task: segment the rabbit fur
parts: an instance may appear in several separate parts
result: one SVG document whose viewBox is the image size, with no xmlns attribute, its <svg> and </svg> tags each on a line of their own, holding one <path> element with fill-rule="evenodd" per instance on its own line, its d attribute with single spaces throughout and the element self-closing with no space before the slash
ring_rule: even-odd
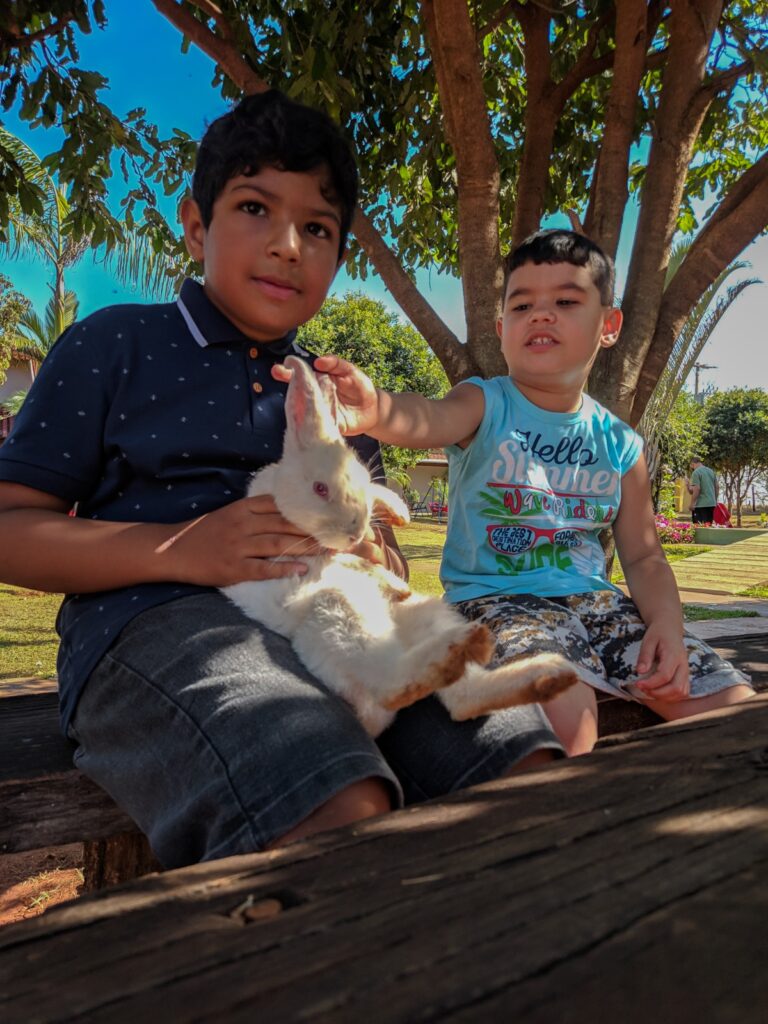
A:
<svg viewBox="0 0 768 1024">
<path fill-rule="evenodd" d="M 383 567 L 343 551 L 361 542 L 377 509 L 398 526 L 410 519 L 404 502 L 388 488 L 373 482 L 367 469 L 344 440 L 337 426 L 335 385 L 327 375 L 317 376 L 303 360 L 289 355 L 284 364 L 293 371 L 286 397 L 287 424 L 282 459 L 253 474 L 247 495 L 271 494 L 281 514 L 331 551 L 302 559 L 309 567 L 306 575 L 239 583 L 222 590 L 248 616 L 290 640 L 297 655 L 314 676 L 349 703 L 370 735 L 375 737 L 391 723 L 397 710 L 435 692 L 456 721 L 476 717 L 507 706 L 549 700 L 577 680 L 572 665 L 559 655 L 546 654 L 490 669 L 485 668 L 493 653 L 493 638 L 486 626 L 471 623 L 437 596 L 413 594 L 407 583 Z"/>
</svg>

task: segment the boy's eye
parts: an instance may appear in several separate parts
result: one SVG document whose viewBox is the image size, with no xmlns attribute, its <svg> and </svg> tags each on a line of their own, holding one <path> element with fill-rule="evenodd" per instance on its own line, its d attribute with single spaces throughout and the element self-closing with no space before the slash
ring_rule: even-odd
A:
<svg viewBox="0 0 768 1024">
<path fill-rule="evenodd" d="M 257 215 L 263 212 L 265 209 L 264 205 L 260 202 L 255 200 L 247 200 L 239 204 L 239 208 L 245 212 L 252 215 Z"/>
<path fill-rule="evenodd" d="M 325 225 L 317 222 L 311 222 L 306 226 L 309 233 L 319 238 L 329 238 L 331 233 Z"/>
<path fill-rule="evenodd" d="M 569 299 L 559 299 L 556 303 L 560 306 L 567 306 L 578 305 L 577 300 Z"/>
<path fill-rule="evenodd" d="M 530 308 L 530 304 L 526 303 L 520 303 L 513 306 L 512 309 L 513 312 L 523 312 Z"/>
</svg>

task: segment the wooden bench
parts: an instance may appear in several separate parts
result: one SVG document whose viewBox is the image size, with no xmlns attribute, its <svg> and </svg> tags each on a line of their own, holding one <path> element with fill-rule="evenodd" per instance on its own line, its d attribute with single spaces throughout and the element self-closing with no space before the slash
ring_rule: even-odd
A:
<svg viewBox="0 0 768 1024">
<path fill-rule="evenodd" d="M 159 867 L 144 837 L 135 824 L 104 791 L 76 769 L 71 761 L 74 747 L 60 732 L 57 694 L 52 691 L 0 698 L 0 855 L 80 842 L 84 843 L 84 868 L 85 890 L 93 890 L 139 876 Z"/>
<path fill-rule="evenodd" d="M 73 745 L 60 734 L 56 693 L 45 692 L 0 698 L 0 855 L 79 842 L 84 843 L 84 868 L 86 892 L 132 879 L 159 868 L 146 840 L 133 821 L 101 789 L 75 769 L 72 763 Z M 599 700 L 600 737 L 608 737 L 658 723 L 659 719 L 643 706 L 609 698 Z M 746 670 L 754 673 L 758 689 L 768 682 L 768 636 L 740 640 L 741 650 L 747 659 Z M 717 649 L 727 657 L 733 658 L 734 651 L 725 644 Z"/>
<path fill-rule="evenodd" d="M 765 930 L 768 899 L 768 693 L 755 700 L 690 721 L 616 737 L 588 756 L 560 762 L 267 853 L 234 858 L 152 876 L 53 909 L 41 917 L 0 929 L 0 1018 L 6 1024 L 58 1021 L 279 1021 L 396 1024 L 414 1020 L 456 1024 L 521 1020 L 529 1024 L 607 1019 L 629 1024 L 763 1024 L 766 1009 Z"/>
</svg>

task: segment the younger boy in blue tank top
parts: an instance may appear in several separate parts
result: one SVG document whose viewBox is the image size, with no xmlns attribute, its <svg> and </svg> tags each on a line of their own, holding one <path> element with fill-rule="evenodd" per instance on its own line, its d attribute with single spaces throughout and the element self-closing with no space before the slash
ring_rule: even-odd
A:
<svg viewBox="0 0 768 1024">
<path fill-rule="evenodd" d="M 597 352 L 618 342 L 622 312 L 613 306 L 613 265 L 592 241 L 572 231 L 552 230 L 533 235 L 507 257 L 504 305 L 496 328 L 510 375 L 489 380 L 471 377 L 439 400 L 378 390 L 356 367 L 331 355 L 314 361 L 317 370 L 334 376 L 348 435 L 364 431 L 383 442 L 417 448 L 446 447 L 449 464 L 450 493 L 447 538 L 440 572 L 448 600 L 469 618 L 485 622 L 497 637 L 493 664 L 553 651 L 570 659 L 583 681 L 544 707 L 550 722 L 569 753 L 589 751 L 597 738 L 596 689 L 643 702 L 666 719 L 676 719 L 746 699 L 753 694 L 747 677 L 686 631 L 675 581 L 657 538 L 641 437 L 583 391 Z M 631 599 L 608 581 L 598 531 L 611 524 Z M 285 380 L 285 370 L 277 365 L 274 373 Z"/>
</svg>

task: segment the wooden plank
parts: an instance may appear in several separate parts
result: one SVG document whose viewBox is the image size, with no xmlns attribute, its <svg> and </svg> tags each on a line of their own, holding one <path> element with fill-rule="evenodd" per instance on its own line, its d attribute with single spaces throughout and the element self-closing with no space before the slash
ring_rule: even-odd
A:
<svg viewBox="0 0 768 1024">
<path fill-rule="evenodd" d="M 67 771 L 55 773 L 37 781 L 26 779 L 0 782 L 0 853 L 12 853 L 81 841 L 104 839 L 119 833 L 136 832 L 138 827 L 113 801 L 105 792 L 79 772 L 71 768 Z"/>
<path fill-rule="evenodd" d="M 0 853 L 11 853 L 80 841 L 105 839 L 120 833 L 137 831 L 134 822 L 118 808 L 107 794 L 73 767 L 72 754 L 75 746 L 60 733 L 57 695 L 52 692 L 2 698 L 2 741 L 0 745 Z"/>
<path fill-rule="evenodd" d="M 117 809 L 109 796 L 74 769 L 71 759 L 74 746 L 60 734 L 56 694 L 42 694 L 4 698 L 0 703 L 2 726 L 0 746 L 0 853 L 18 852 L 71 842 L 105 840 L 114 835 L 138 831 L 131 819 Z M 649 726 L 660 720 L 642 705 L 604 697 L 599 704 L 600 737 Z M 725 639 L 718 642 L 717 651 L 752 673 L 758 689 L 768 683 L 768 640 L 763 636 L 738 639 L 738 648 Z"/>
<path fill-rule="evenodd" d="M 64 771 L 72 768 L 72 756 L 75 746 L 63 736 L 60 725 L 57 692 L 48 692 L 2 697 L 0 704 L 0 714 L 2 718 L 2 742 L 0 746 L 0 780 L 33 777 L 42 773 Z"/>
<path fill-rule="evenodd" d="M 699 719 L 635 733 L 589 755 L 480 787 L 276 851 L 171 872 L 65 906 L 0 932 L 0 1016 L 5 1021 L 127 1021 L 158 1014 L 175 1022 L 228 1020 L 389 1021 L 583 1021 L 613 1007 L 623 1022 L 759 1021 L 765 1006 L 765 871 L 768 864 L 768 696 Z M 601 979 L 610 997 L 603 1005 Z M 246 923 L 249 906 L 258 919 Z"/>
</svg>

